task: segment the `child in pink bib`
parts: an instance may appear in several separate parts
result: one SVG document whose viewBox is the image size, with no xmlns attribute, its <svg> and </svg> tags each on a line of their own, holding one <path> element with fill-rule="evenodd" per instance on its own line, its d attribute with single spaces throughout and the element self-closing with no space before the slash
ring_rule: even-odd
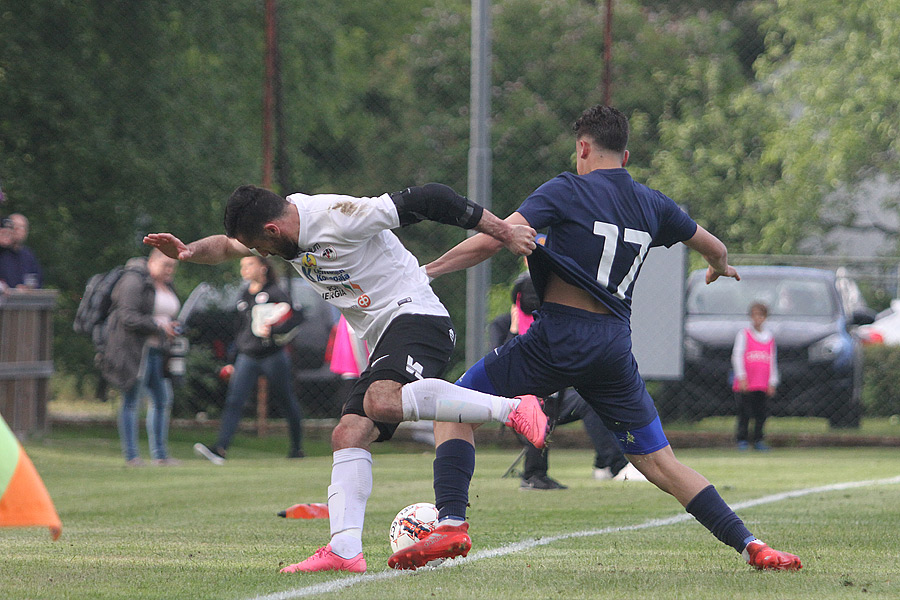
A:
<svg viewBox="0 0 900 600">
<path fill-rule="evenodd" d="M 768 307 L 760 302 L 754 302 L 749 309 L 752 326 L 741 330 L 737 333 L 732 354 L 732 365 L 734 374 L 733 385 L 738 411 L 736 434 L 738 450 L 747 450 L 751 444 L 758 450 L 765 451 L 770 448 L 763 440 L 763 427 L 768 414 L 767 405 L 768 398 L 773 397 L 779 381 L 776 346 L 772 333 L 764 325 L 768 315 Z M 755 422 L 752 438 L 749 434 L 749 423 L 752 418 Z"/>
</svg>

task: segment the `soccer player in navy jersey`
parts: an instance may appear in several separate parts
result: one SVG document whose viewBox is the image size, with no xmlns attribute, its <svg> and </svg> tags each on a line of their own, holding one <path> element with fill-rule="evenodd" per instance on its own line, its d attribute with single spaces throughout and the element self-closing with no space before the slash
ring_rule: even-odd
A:
<svg viewBox="0 0 900 600">
<path fill-rule="evenodd" d="M 600 105 L 587 109 L 574 124 L 577 174 L 565 172 L 538 187 L 506 221 L 547 231 L 547 246 L 538 246 L 529 258 L 530 273 L 542 304 L 531 327 L 472 366 L 456 384 L 503 397 L 530 394 L 544 397 L 572 385 L 613 430 L 630 462 L 653 483 L 676 499 L 704 526 L 756 568 L 790 570 L 802 568 L 799 557 L 773 549 L 754 537 L 706 478 L 677 460 L 665 436 L 654 403 L 647 391 L 631 351 L 631 292 L 649 248 L 681 242 L 700 253 L 708 263 L 707 285 L 720 277 L 741 278 L 728 262 L 725 244 L 697 224 L 666 195 L 635 182 L 625 168 L 628 160 L 628 119 L 616 108 Z M 468 497 L 458 491 L 468 489 L 474 463 L 473 424 L 439 423 L 435 427 L 437 446 L 434 467 L 436 504 L 440 513 L 440 524 L 429 537 L 389 558 L 394 568 L 417 568 L 437 556 L 466 554 L 471 546 L 465 515 Z M 475 265 L 498 252 L 502 245 L 486 235 L 477 235 L 467 239 L 425 267 L 431 278 Z"/>
</svg>

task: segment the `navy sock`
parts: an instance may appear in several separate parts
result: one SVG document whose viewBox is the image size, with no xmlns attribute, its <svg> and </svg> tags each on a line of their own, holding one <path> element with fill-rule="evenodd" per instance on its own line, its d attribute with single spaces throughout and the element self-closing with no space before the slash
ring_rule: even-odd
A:
<svg viewBox="0 0 900 600">
<path fill-rule="evenodd" d="M 450 439 L 436 448 L 433 466 L 434 478 L 435 504 L 439 512 L 439 519 L 451 517 L 464 521 L 468 504 L 468 490 L 474 472 L 475 462 L 475 450 L 473 445 L 463 439 Z"/>
<path fill-rule="evenodd" d="M 734 548 L 737 552 L 741 553 L 749 542 L 756 539 L 746 527 L 742 521 L 724 501 L 715 489 L 713 485 L 709 485 L 696 495 L 687 505 L 686 511 L 691 514 L 704 526 L 713 533 L 715 537 L 724 543 Z"/>
</svg>

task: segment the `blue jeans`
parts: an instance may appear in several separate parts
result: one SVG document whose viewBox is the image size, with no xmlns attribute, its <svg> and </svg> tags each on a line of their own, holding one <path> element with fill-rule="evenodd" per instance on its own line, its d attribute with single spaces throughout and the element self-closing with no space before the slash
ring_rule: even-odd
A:
<svg viewBox="0 0 900 600">
<path fill-rule="evenodd" d="M 286 351 L 282 350 L 262 358 L 254 358 L 244 354 L 238 354 L 234 364 L 234 371 L 230 380 L 216 448 L 227 450 L 238 427 L 242 415 L 244 403 L 254 388 L 259 377 L 264 374 L 268 381 L 268 390 L 272 399 L 279 403 L 286 413 L 290 436 L 291 450 L 292 454 L 301 450 L 302 441 L 301 412 L 293 391 L 291 364 Z"/>
<path fill-rule="evenodd" d="M 173 399 L 171 384 L 164 376 L 164 366 L 165 356 L 159 348 L 147 348 L 143 369 L 136 383 L 128 390 L 123 392 L 123 398 L 118 420 L 120 438 L 123 454 L 127 461 L 139 456 L 137 444 L 138 435 L 139 403 L 145 392 L 149 392 L 151 400 L 147 412 L 146 425 L 151 455 L 153 459 L 168 459 L 167 445 L 169 422 Z"/>
</svg>

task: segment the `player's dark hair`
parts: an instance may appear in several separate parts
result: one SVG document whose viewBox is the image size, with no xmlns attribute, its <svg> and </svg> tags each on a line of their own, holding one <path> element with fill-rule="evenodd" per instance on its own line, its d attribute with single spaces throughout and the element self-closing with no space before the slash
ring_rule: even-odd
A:
<svg viewBox="0 0 900 600">
<path fill-rule="evenodd" d="M 628 118 L 616 108 L 604 105 L 596 105 L 584 111 L 572 126 L 577 140 L 588 135 L 596 144 L 608 150 L 622 154 L 626 150 L 629 134 Z"/>
<path fill-rule="evenodd" d="M 225 232 L 228 237 L 235 238 L 239 236 L 251 240 L 257 240 L 262 237 L 264 225 L 282 216 L 288 203 L 285 199 L 269 190 L 251 185 L 245 185 L 239 187 L 232 193 L 227 202 L 224 219 Z"/>
</svg>

